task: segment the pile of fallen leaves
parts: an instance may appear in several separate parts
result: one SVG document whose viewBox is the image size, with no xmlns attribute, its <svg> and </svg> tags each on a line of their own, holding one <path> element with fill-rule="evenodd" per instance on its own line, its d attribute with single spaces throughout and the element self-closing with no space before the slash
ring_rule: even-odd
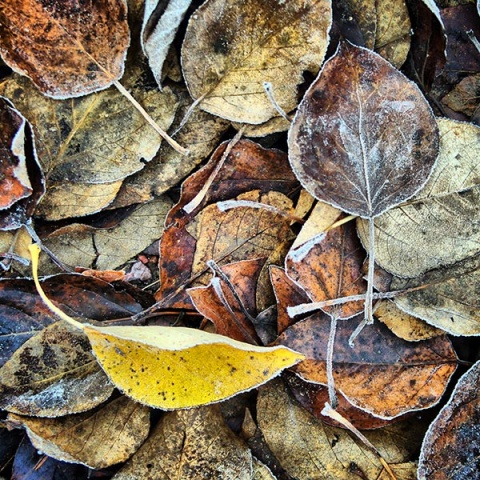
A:
<svg viewBox="0 0 480 480">
<path fill-rule="evenodd" d="M 16 479 L 110 478 L 127 479 L 458 479 L 478 478 L 480 351 L 471 337 L 480 335 L 480 43 L 480 4 L 440 8 L 430 0 L 355 1 L 351 0 L 170 0 L 98 0 L 91 2 L 0 0 L 0 177 L 0 410 L 0 473 Z"/>
</svg>

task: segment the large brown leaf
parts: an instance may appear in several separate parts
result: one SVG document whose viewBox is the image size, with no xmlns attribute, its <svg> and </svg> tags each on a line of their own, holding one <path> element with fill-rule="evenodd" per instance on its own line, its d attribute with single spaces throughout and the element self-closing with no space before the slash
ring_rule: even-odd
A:
<svg viewBox="0 0 480 480">
<path fill-rule="evenodd" d="M 328 33 L 331 22 L 331 3 L 324 0 L 273 2 L 269 0 L 210 0 L 202 5 L 191 17 L 182 48 L 182 66 L 187 85 L 194 99 L 204 97 L 200 105 L 202 109 L 233 121 L 259 124 L 279 115 L 265 93 L 263 82 L 271 82 L 277 101 L 285 111 L 293 110 L 297 104 L 297 86 L 303 82 L 303 71 L 316 73 L 323 59 L 328 43 Z"/>
<path fill-rule="evenodd" d="M 352 404 L 381 418 L 392 418 L 410 411 L 428 408 L 437 404 L 444 392 L 450 378 L 456 368 L 457 358 L 449 341 L 446 336 L 438 337 L 419 343 L 406 342 L 393 335 L 387 328 L 378 323 L 367 327 L 358 338 L 354 348 L 350 347 L 348 341 L 357 323 L 353 320 L 339 323 L 334 347 L 333 362 L 333 373 L 336 386 Z M 305 354 L 308 359 L 298 364 L 294 369 L 302 378 L 315 383 L 327 384 L 326 363 L 326 354 L 330 323 L 325 317 L 317 314 L 288 328 L 279 338 L 277 342 Z"/>
<path fill-rule="evenodd" d="M 419 480 L 468 480 L 480 477 L 480 468 L 478 462 L 478 448 L 480 440 L 478 421 L 480 414 L 480 401 L 478 387 L 480 379 L 480 362 L 476 362 L 469 371 L 460 378 L 450 399 L 430 426 L 423 443 L 419 463 L 418 476 Z"/>
<path fill-rule="evenodd" d="M 334 57 L 327 62 L 301 103 L 289 133 L 289 160 L 296 175 L 302 184 L 312 195 L 352 214 L 367 218 L 373 218 L 416 193 L 425 183 L 435 162 L 438 151 L 438 133 L 434 117 L 420 90 L 397 70 L 378 55 L 368 50 L 343 43 Z"/>
<path fill-rule="evenodd" d="M 17 71 L 30 77 L 43 93 L 56 98 L 62 98 L 80 96 L 108 87 L 123 74 L 125 55 L 130 40 L 126 4 L 123 0 L 100 0 L 79 6 L 73 2 L 56 1 L 48 2 L 41 2 L 34 0 L 19 0 L 14 2 L 2 0 L 0 4 L 0 53 L 7 64 Z"/>
</svg>

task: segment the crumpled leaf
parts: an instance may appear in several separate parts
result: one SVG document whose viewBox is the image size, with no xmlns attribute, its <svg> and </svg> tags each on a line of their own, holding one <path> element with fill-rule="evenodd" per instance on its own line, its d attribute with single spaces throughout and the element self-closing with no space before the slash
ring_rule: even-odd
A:
<svg viewBox="0 0 480 480">
<path fill-rule="evenodd" d="M 0 52 L 5 62 L 15 70 L 31 78 L 42 92 L 54 98 L 64 98 L 80 96 L 108 87 L 122 76 L 126 52 L 130 39 L 127 17 L 127 5 L 123 0 L 99 0 L 79 7 L 69 2 L 38 2 L 34 0 L 20 0 L 12 3 L 7 0 L 0 2 Z"/>
<path fill-rule="evenodd" d="M 344 429 L 329 426 L 314 417 L 290 398 L 280 381 L 275 380 L 260 389 L 257 405 L 257 418 L 268 445 L 278 460 L 289 475 L 300 480 L 306 480 L 315 478 L 330 480 L 357 480 L 361 478 L 386 480 L 391 478 L 384 470 L 378 458 L 358 440 L 354 438 Z M 408 437 L 404 432 L 396 433 L 392 426 L 393 431 L 364 432 L 365 436 L 374 444 L 395 474 L 406 470 L 405 462 L 409 461 L 413 452 L 418 448 L 417 442 L 421 435 Z M 399 475 L 398 479 L 403 478 L 414 480 L 412 476 L 403 477 Z M 416 468 L 413 464 L 409 466 L 410 473 Z"/>
<path fill-rule="evenodd" d="M 12 426 L 25 428 L 32 443 L 36 448 L 50 457 L 63 461 L 83 464 L 94 469 L 101 469 L 127 460 L 138 448 L 148 436 L 150 424 L 150 409 L 122 396 L 93 411 L 51 419 L 27 417 L 10 414 L 7 421 Z"/>
<path fill-rule="evenodd" d="M 161 90 L 162 87 L 162 69 L 172 43 L 180 25 L 192 0 L 174 0 L 165 2 L 165 0 L 145 0 L 144 13 L 141 36 L 142 49 L 149 61 L 150 68 Z"/>
<path fill-rule="evenodd" d="M 237 262 L 223 266 L 221 270 L 235 290 L 236 297 L 225 281 L 220 276 L 214 276 L 207 287 L 197 287 L 186 290 L 197 311 L 214 323 L 216 333 L 241 341 L 254 344 L 261 344 L 251 319 L 256 315 L 256 287 L 259 276 L 264 263 L 264 258 Z"/>
<path fill-rule="evenodd" d="M 12 412 L 24 415 L 48 417 L 53 417 L 86 411 L 105 401 L 115 389 L 98 365 L 91 351 L 90 346 L 84 334 L 63 322 L 58 322 L 49 326 L 25 342 L 0 369 L 0 408 Z"/>
<path fill-rule="evenodd" d="M 97 360 L 116 387 L 137 401 L 157 408 L 168 409 L 188 408 L 220 401 L 261 385 L 277 375 L 284 369 L 293 365 L 305 357 L 287 348 L 271 347 L 259 347 L 242 343 L 222 336 L 184 327 L 126 327 L 85 327 L 84 330 L 88 337 Z"/>
<path fill-rule="evenodd" d="M 226 425 L 217 406 L 209 406 L 189 410 L 169 412 L 164 415 L 145 443 L 126 465 L 112 478 L 116 480 L 131 480 L 135 478 L 155 478 L 155 480 L 170 480 L 175 477 L 184 480 L 195 480 L 199 478 L 217 478 L 247 480 L 252 479 L 252 458 L 250 450 Z"/>
<path fill-rule="evenodd" d="M 438 132 L 432 112 L 417 86 L 375 53 L 343 42 L 335 56 L 327 62 L 303 99 L 289 132 L 289 159 L 293 170 L 304 187 L 316 198 L 327 202 L 351 214 L 366 218 L 373 218 L 415 194 L 425 183 L 435 162 L 438 151 Z"/>
<path fill-rule="evenodd" d="M 395 208 L 375 219 L 375 261 L 388 271 L 402 277 L 416 277 L 431 269 L 446 265 L 450 265 L 479 252 L 480 232 L 480 165 L 477 161 L 480 155 L 480 127 L 447 119 L 437 119 L 441 134 L 440 155 L 431 177 L 421 192 L 406 203 Z M 365 221 L 359 221 L 358 226 L 359 234 L 364 244 L 368 244 L 368 229 Z"/>
<path fill-rule="evenodd" d="M 386 327 L 378 323 L 367 326 L 357 338 L 354 348 L 350 347 L 348 340 L 358 322 L 358 317 L 346 322 L 338 323 L 333 353 L 333 373 L 336 387 L 353 405 L 386 420 L 410 411 L 428 408 L 438 403 L 457 365 L 457 358 L 449 340 L 446 336 L 438 337 L 419 343 L 406 342 L 393 335 Z M 329 320 L 320 314 L 316 314 L 291 326 L 280 335 L 276 343 L 284 345 L 303 353 L 308 358 L 292 369 L 307 381 L 327 385 L 326 362 L 326 355 L 330 326 Z"/>
<path fill-rule="evenodd" d="M 418 480 L 444 480 L 448 479 L 467 480 L 480 477 L 480 468 L 478 464 L 478 444 L 479 440 L 478 427 L 478 418 L 480 414 L 480 401 L 478 387 L 480 376 L 480 362 L 476 362 L 459 380 L 448 402 L 441 410 L 436 418 L 431 424 L 426 434 L 423 442 L 419 461 L 418 474 Z"/>
<path fill-rule="evenodd" d="M 400 290 L 422 286 L 426 287 L 400 295 L 394 298 L 395 304 L 404 311 L 424 320 L 430 324 L 451 334 L 464 336 L 473 335 L 480 335 L 480 298 L 478 294 L 478 290 L 480 283 L 480 253 L 474 257 L 465 260 L 449 267 L 432 270 L 419 277 L 408 279 L 397 277 L 392 278 L 391 288 Z"/>
<path fill-rule="evenodd" d="M 479 98 L 480 94 L 480 74 L 469 75 L 458 83 L 452 91 L 442 98 L 442 102 L 450 108 L 455 111 L 463 113 L 469 117 L 473 116 L 477 110 L 480 104 Z"/>
<path fill-rule="evenodd" d="M 315 74 L 323 60 L 328 43 L 328 33 L 331 22 L 331 7 L 329 2 L 320 0 L 277 2 L 250 0 L 212 0 L 203 4 L 190 18 L 182 48 L 182 68 L 189 91 L 195 100 L 202 98 L 200 108 L 229 120 L 257 124 L 279 115 L 265 93 L 263 83 L 268 81 L 272 84 L 277 103 L 288 113 L 297 105 L 297 85 L 303 82 L 302 72 L 307 71 Z"/>
<path fill-rule="evenodd" d="M 289 251 L 285 260 L 286 272 L 289 277 L 304 289 L 313 302 L 318 302 L 365 293 L 366 284 L 363 278 L 362 268 L 365 254 L 356 234 L 354 225 L 350 222 L 320 234 L 300 246 Z M 321 309 L 336 318 L 349 318 L 361 312 L 364 307 L 364 301 L 356 301 Z"/>
</svg>

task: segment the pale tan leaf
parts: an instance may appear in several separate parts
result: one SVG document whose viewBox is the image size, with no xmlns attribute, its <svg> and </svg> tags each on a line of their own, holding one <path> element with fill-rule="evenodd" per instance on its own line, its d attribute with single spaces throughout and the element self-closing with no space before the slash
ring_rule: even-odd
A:
<svg viewBox="0 0 480 480">
<path fill-rule="evenodd" d="M 302 71 L 317 72 L 322 61 L 328 44 L 328 33 L 331 21 L 331 9 L 329 1 L 319 0 L 276 2 L 265 0 L 210 0 L 202 5 L 191 17 L 182 48 L 182 66 L 187 85 L 194 99 L 203 98 L 199 108 L 233 121 L 257 124 L 265 122 L 278 114 L 265 93 L 263 83 L 268 81 L 272 84 L 278 104 L 286 111 L 291 111 L 297 105 L 297 85 L 303 82 Z"/>
<path fill-rule="evenodd" d="M 462 123 L 447 119 L 437 119 L 441 135 L 440 154 L 431 177 L 423 189 L 415 197 L 375 219 L 375 261 L 388 271 L 402 277 L 416 277 L 431 269 L 453 264 L 480 251 L 480 162 L 480 128 L 472 124 Z M 360 219 L 358 226 L 358 230 L 363 243 L 368 245 L 368 223 Z"/>
</svg>

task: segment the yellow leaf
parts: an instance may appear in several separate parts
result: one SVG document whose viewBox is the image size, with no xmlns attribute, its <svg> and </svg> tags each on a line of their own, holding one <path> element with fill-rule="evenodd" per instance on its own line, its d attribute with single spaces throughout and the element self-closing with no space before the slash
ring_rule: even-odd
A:
<svg viewBox="0 0 480 480">
<path fill-rule="evenodd" d="M 39 248 L 36 244 L 30 247 L 34 281 L 40 295 L 49 308 L 61 318 L 80 329 L 87 335 L 98 362 L 112 382 L 127 395 L 139 402 L 156 408 L 169 409 L 188 408 L 218 402 L 263 384 L 285 369 L 301 361 L 306 357 L 284 346 L 260 347 L 240 342 L 223 336 L 189 328 L 152 326 L 144 327 L 133 326 L 99 327 L 83 324 L 71 318 L 59 309 L 47 298 L 40 285 L 37 275 Z"/>
<path fill-rule="evenodd" d="M 142 403 L 159 408 L 168 409 L 188 408 L 220 401 L 263 384 L 278 374 L 284 369 L 301 361 L 305 357 L 287 348 L 271 347 L 259 347 L 239 342 L 223 336 L 189 328 L 152 326 L 148 327 L 124 326 L 126 327 L 88 327 L 84 328 L 99 363 L 115 385 L 127 395 Z"/>
</svg>

